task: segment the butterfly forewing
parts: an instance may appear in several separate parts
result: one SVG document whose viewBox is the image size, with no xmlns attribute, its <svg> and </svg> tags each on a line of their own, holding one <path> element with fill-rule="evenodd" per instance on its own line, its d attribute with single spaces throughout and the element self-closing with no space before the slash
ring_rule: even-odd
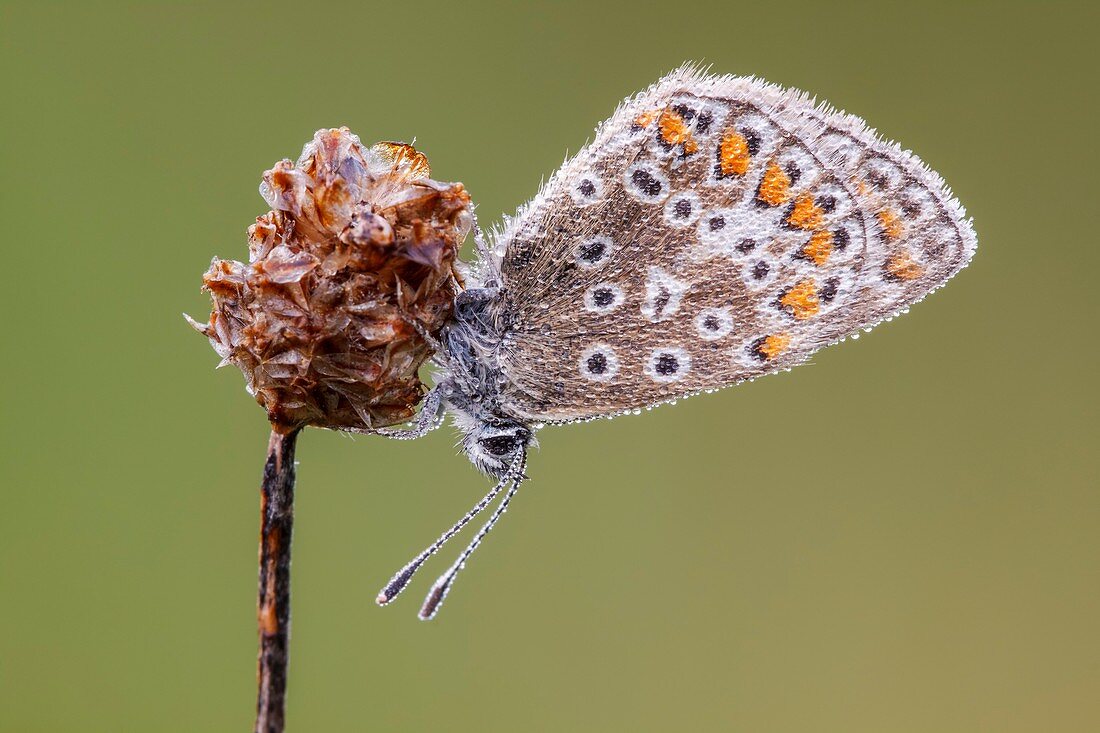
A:
<svg viewBox="0 0 1100 733">
<path fill-rule="evenodd" d="M 505 402 L 518 417 L 555 422 L 615 414 L 795 366 L 815 351 L 897 313 L 944 283 L 968 262 L 976 246 L 972 228 L 939 177 L 908 152 L 878 139 L 860 120 L 813 104 L 805 95 L 746 78 L 710 77 L 685 67 L 622 105 L 578 155 L 566 163 L 495 238 L 508 328 L 499 358 L 507 380 Z"/>
</svg>

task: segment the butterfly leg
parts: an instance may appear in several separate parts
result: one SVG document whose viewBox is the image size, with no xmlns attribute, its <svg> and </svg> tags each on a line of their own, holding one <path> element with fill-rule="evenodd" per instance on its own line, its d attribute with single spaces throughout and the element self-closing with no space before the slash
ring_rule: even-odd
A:
<svg viewBox="0 0 1100 733">
<path fill-rule="evenodd" d="M 363 429 L 345 428 L 350 432 L 372 435 L 378 435 L 397 440 L 412 440 L 420 438 L 442 425 L 443 411 L 442 394 L 437 386 L 430 390 L 425 397 L 416 421 L 410 429 Z"/>
<path fill-rule="evenodd" d="M 399 315 L 403 320 L 414 328 L 419 336 L 435 351 L 435 357 L 445 359 L 447 355 L 447 351 L 437 337 L 427 330 L 418 319 L 403 313 Z"/>
</svg>

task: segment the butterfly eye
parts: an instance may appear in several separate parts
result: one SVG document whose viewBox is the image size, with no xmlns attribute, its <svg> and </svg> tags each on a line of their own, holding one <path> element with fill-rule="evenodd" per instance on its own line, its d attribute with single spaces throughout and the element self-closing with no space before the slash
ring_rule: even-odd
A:
<svg viewBox="0 0 1100 733">
<path fill-rule="evenodd" d="M 646 203 L 660 203 L 668 196 L 669 186 L 667 178 L 653 165 L 646 163 L 636 163 L 627 169 L 624 181 L 627 192 Z"/>
<path fill-rule="evenodd" d="M 632 174 L 631 179 L 640 192 L 647 196 L 656 196 L 660 194 L 662 190 L 662 185 L 649 171 L 643 170 L 635 170 Z"/>
<path fill-rule="evenodd" d="M 717 340 L 729 334 L 733 328 L 733 319 L 729 309 L 707 308 L 700 312 L 695 321 L 696 330 L 700 337 L 707 341 Z"/>
<path fill-rule="evenodd" d="M 503 456 L 514 452 L 524 441 L 522 437 L 518 435 L 510 435 L 504 434 L 480 439 L 478 442 L 487 452 L 495 456 Z"/>
<path fill-rule="evenodd" d="M 682 348 L 669 347 L 656 349 L 650 354 L 645 370 L 646 374 L 655 381 L 664 383 L 676 381 L 684 377 L 690 369 L 691 360 L 689 354 Z"/>
<path fill-rule="evenodd" d="M 580 374 L 591 381 L 605 382 L 613 378 L 619 372 L 619 361 L 612 349 L 606 345 L 600 344 L 583 351 L 578 362 Z"/>
<path fill-rule="evenodd" d="M 583 241 L 576 249 L 576 262 L 583 268 L 592 268 L 604 263 L 610 256 L 613 242 L 606 236 L 596 236 Z"/>
</svg>

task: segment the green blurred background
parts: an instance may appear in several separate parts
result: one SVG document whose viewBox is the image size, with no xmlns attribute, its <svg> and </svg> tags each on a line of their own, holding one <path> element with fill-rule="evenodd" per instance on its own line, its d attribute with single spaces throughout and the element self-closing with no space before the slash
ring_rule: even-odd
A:
<svg viewBox="0 0 1100 733">
<path fill-rule="evenodd" d="M 1100 731 L 1100 518 L 1097 359 L 1097 12 L 1069 5 L 691 2 L 643 4 L 192 4 L 1 3 L 3 327 L 0 444 L 0 728 L 4 731 L 249 731 L 254 691 L 257 489 L 267 437 L 264 415 L 179 314 L 207 312 L 198 281 L 212 256 L 245 258 L 245 227 L 266 208 L 256 191 L 262 170 L 297 153 L 317 127 L 348 125 L 365 140 L 416 138 L 440 179 L 465 181 L 487 223 L 516 208 L 618 102 L 688 58 L 813 91 L 913 148 L 949 181 L 975 218 L 981 246 L 972 267 L 907 317 L 815 358 L 813 366 L 635 418 L 543 431 L 528 485 L 431 625 L 414 618 L 420 597 L 457 547 L 431 565 L 400 602 L 381 611 L 372 600 L 389 575 L 483 494 L 486 483 L 455 451 L 450 429 L 411 444 L 309 431 L 299 444 L 290 731 Z M 791 442 L 786 419 L 808 411 L 821 417 L 819 440 Z"/>
</svg>

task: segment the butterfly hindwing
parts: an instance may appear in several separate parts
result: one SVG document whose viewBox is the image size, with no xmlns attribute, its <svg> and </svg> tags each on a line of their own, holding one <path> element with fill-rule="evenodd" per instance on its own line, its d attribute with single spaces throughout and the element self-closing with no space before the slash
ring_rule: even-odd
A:
<svg viewBox="0 0 1100 733">
<path fill-rule="evenodd" d="M 878 139 L 859 119 L 816 106 L 805 95 L 747 78 L 707 76 L 684 67 L 623 104 L 595 135 L 496 236 L 494 242 L 509 325 L 498 359 L 507 380 L 505 402 L 519 418 L 558 422 L 615 414 L 785 369 L 805 361 L 814 351 L 875 324 L 926 296 L 967 264 L 977 244 L 968 220 L 939 177 L 908 152 Z"/>
</svg>

